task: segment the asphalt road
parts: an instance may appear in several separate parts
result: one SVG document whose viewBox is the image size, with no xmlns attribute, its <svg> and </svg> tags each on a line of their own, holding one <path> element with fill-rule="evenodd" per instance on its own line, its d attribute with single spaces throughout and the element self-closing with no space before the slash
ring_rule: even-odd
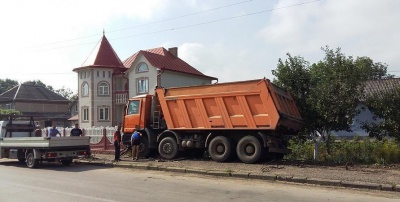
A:
<svg viewBox="0 0 400 202">
<path fill-rule="evenodd" d="M 377 191 L 369 191 L 328 188 L 306 185 L 300 185 L 252 180 L 231 179 L 185 174 L 127 169 L 85 165 L 73 165 L 66 167 L 59 164 L 44 164 L 38 169 L 29 169 L 23 164 L 13 161 L 6 161 L 0 160 L 0 202 L 19 201 L 61 202 L 100 201 L 187 201 L 193 202 L 199 201 L 272 201 L 289 202 L 296 201 L 319 202 L 323 201 L 336 202 L 351 201 L 370 202 L 400 201 L 400 196 L 396 193 Z"/>
</svg>

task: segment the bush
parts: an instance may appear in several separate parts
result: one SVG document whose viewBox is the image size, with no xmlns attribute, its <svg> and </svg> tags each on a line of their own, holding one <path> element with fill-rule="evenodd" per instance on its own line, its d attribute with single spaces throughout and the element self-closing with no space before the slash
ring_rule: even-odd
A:
<svg viewBox="0 0 400 202">
<path fill-rule="evenodd" d="M 336 141 L 331 139 L 330 147 L 331 145 L 330 154 L 327 153 L 326 144 L 321 144 L 319 148 L 319 158 L 321 162 L 332 163 L 336 163 L 340 164 L 350 162 L 362 164 L 378 164 L 382 165 L 396 163 L 400 163 L 400 144 L 396 141 L 384 139 L 385 140 L 372 140 L 368 138 L 362 140 L 358 137 L 354 137 L 356 138 L 350 141 L 346 140 Z M 314 143 L 311 141 L 304 141 L 293 139 L 289 141 L 289 147 L 292 151 L 292 154 L 286 156 L 287 159 L 292 160 L 313 160 Z"/>
</svg>

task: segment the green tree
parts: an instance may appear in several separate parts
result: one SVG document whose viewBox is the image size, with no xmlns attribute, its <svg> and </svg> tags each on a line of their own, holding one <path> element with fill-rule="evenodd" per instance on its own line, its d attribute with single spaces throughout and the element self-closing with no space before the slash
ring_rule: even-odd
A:
<svg viewBox="0 0 400 202">
<path fill-rule="evenodd" d="M 16 115 L 20 114 L 20 112 L 13 109 L 0 109 L 0 120 L 4 120 L 7 119 L 8 115 Z"/>
<path fill-rule="evenodd" d="M 301 57 L 293 57 L 288 53 L 288 58 L 284 63 L 280 58 L 277 69 L 272 72 L 276 78 L 275 83 L 289 90 L 296 98 L 296 102 L 299 108 L 305 123 L 303 134 L 314 134 L 314 140 L 319 139 L 326 142 L 329 153 L 329 148 L 330 131 L 337 130 L 345 130 L 350 131 L 350 127 L 354 116 L 359 112 L 356 108 L 363 93 L 363 87 L 365 80 L 373 78 L 380 78 L 386 76 L 386 66 L 379 63 L 375 63 L 370 59 L 366 57 L 358 58 L 355 61 L 352 56 L 348 57 L 342 53 L 340 48 L 333 50 L 327 46 L 321 49 L 325 52 L 325 59 L 311 65 Z"/>
<path fill-rule="evenodd" d="M 42 81 L 38 80 L 31 80 L 33 81 L 29 81 L 23 82 L 23 84 L 27 84 L 31 85 L 42 86 L 52 91 L 54 91 L 54 88 L 52 86 L 44 84 Z"/>
<path fill-rule="evenodd" d="M 365 102 L 369 110 L 375 115 L 374 119 L 379 120 L 379 123 L 363 123 L 363 128 L 369 133 L 370 137 L 375 137 L 381 139 L 386 136 L 393 137 L 400 142 L 400 113 L 397 111 L 400 107 L 400 87 L 391 91 L 381 94 L 377 93 L 367 98 Z"/>
<path fill-rule="evenodd" d="M 276 77 L 272 82 L 282 87 L 290 92 L 295 100 L 303 118 L 304 125 L 311 127 L 305 127 L 302 133 L 300 133 L 300 139 L 306 139 L 314 128 L 312 126 L 314 122 L 312 116 L 316 113 L 312 111 L 313 107 L 309 106 L 307 100 L 308 100 L 311 88 L 311 80 L 310 67 L 309 62 L 305 61 L 303 57 L 297 56 L 293 56 L 289 53 L 287 53 L 288 58 L 283 62 L 281 58 L 278 61 L 277 69 L 272 71 L 272 74 Z"/>
<path fill-rule="evenodd" d="M 61 89 L 55 90 L 53 91 L 60 95 L 68 99 L 72 99 L 74 95 L 73 91 L 72 90 L 68 88 L 62 87 Z"/>
<path fill-rule="evenodd" d="M 7 91 L 13 87 L 18 85 L 18 81 L 9 79 L 4 79 L 6 80 L 0 79 L 0 94 L 1 94 Z"/>
</svg>

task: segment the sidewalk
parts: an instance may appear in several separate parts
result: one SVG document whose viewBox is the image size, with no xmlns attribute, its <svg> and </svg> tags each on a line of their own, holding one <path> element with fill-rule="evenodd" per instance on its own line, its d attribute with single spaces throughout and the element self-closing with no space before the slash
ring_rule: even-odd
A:
<svg viewBox="0 0 400 202">
<path fill-rule="evenodd" d="M 114 157 L 112 154 L 95 154 L 93 159 L 84 159 L 76 160 L 77 163 L 81 163 L 93 165 L 138 169 L 160 171 L 187 173 L 225 177 L 232 177 L 248 179 L 255 179 L 271 181 L 279 181 L 297 183 L 313 184 L 318 185 L 365 189 L 400 192 L 400 168 L 396 168 L 392 169 L 363 167 L 346 168 L 342 166 L 331 167 L 311 165 L 288 165 L 272 163 L 266 164 L 244 164 L 240 162 L 224 163 L 220 163 L 207 160 L 195 160 L 181 159 L 170 161 L 166 161 L 154 159 L 140 159 L 137 161 L 132 161 L 132 159 L 127 157 L 121 157 L 122 161 L 116 162 L 113 161 Z"/>
</svg>

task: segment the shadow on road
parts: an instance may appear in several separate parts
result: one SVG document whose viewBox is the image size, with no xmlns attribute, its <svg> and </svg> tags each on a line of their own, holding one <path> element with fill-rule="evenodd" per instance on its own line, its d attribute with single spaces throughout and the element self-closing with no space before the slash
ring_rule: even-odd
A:
<svg viewBox="0 0 400 202">
<path fill-rule="evenodd" d="M 108 169 L 112 167 L 103 166 L 87 165 L 73 162 L 71 165 L 67 166 L 62 165 L 60 162 L 43 162 L 39 164 L 39 166 L 34 169 L 47 170 L 57 171 L 68 172 L 83 172 L 93 170 Z M 7 166 L 12 167 L 30 169 L 26 166 L 26 162 L 22 163 L 17 161 L 9 160 L 4 160 L 0 161 L 0 167 L 3 166 Z"/>
</svg>

